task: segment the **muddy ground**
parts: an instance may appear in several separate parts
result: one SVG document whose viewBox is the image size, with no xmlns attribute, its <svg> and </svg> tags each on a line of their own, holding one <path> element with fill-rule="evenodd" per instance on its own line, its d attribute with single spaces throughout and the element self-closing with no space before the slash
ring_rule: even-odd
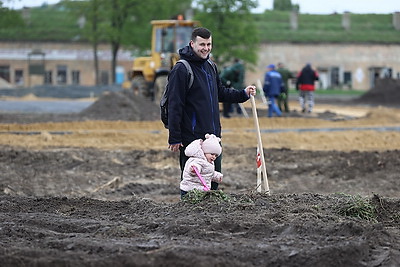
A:
<svg viewBox="0 0 400 267">
<path fill-rule="evenodd" d="M 347 100 L 329 99 L 317 99 L 315 112 L 309 115 L 298 113 L 298 103 L 290 102 L 292 111 L 281 118 L 266 118 L 266 111 L 258 100 L 258 111 L 268 175 L 269 194 L 257 192 L 255 163 L 256 139 L 253 119 L 235 116 L 231 119 L 223 119 L 223 166 L 224 180 L 220 185 L 221 192 L 206 194 L 199 202 L 179 200 L 179 172 L 177 155 L 166 149 L 167 133 L 158 120 L 158 106 L 125 92 L 111 92 L 103 94 L 91 107 L 77 114 L 26 114 L 0 113 L 0 266 L 293 266 L 400 266 L 400 176 L 400 135 L 400 89 L 397 82 L 383 80 L 378 87 L 359 98 Z M 251 116 L 251 108 L 247 102 L 245 106 Z"/>
</svg>

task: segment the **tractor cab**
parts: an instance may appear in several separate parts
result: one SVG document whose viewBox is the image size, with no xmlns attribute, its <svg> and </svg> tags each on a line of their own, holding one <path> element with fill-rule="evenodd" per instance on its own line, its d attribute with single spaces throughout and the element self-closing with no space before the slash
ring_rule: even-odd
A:
<svg viewBox="0 0 400 267">
<path fill-rule="evenodd" d="M 179 20 L 156 20 L 152 21 L 152 40 L 151 57 L 139 57 L 134 60 L 132 72 L 132 88 L 135 92 L 150 98 L 155 101 L 159 101 L 166 83 L 168 73 L 179 59 L 178 50 L 183 47 L 189 44 L 193 28 L 198 26 L 200 24 L 196 21 L 177 19 Z"/>
</svg>

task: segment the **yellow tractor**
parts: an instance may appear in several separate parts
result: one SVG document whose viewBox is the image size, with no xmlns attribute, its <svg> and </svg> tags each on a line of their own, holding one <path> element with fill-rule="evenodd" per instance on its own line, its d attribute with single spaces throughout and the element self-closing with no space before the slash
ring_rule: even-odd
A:
<svg viewBox="0 0 400 267">
<path fill-rule="evenodd" d="M 174 65 L 179 59 L 178 50 L 188 44 L 190 40 L 192 30 L 200 24 L 196 21 L 186 20 L 179 18 L 176 20 L 152 20 L 152 42 L 151 55 L 148 57 L 137 57 L 133 62 L 131 86 L 135 93 L 137 93 L 149 98 L 157 102 L 159 101 L 163 92 L 167 79 L 168 74 Z"/>
</svg>

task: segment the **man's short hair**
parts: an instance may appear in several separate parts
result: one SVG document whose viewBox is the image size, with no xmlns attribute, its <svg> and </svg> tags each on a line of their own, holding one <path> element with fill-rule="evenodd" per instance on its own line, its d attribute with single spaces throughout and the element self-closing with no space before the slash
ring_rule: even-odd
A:
<svg viewBox="0 0 400 267">
<path fill-rule="evenodd" d="M 204 39 L 209 39 L 211 36 L 211 32 L 207 29 L 202 27 L 198 27 L 198 28 L 193 29 L 191 39 L 193 41 L 195 41 L 196 37 L 199 36 Z"/>
</svg>

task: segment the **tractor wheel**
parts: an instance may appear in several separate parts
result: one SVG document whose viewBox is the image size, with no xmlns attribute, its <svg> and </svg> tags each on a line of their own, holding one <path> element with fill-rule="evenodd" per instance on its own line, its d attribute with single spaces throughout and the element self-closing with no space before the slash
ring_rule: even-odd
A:
<svg viewBox="0 0 400 267">
<path fill-rule="evenodd" d="M 159 103 L 161 99 L 163 93 L 167 82 L 167 75 L 157 76 L 154 86 L 154 101 L 157 103 Z"/>
<path fill-rule="evenodd" d="M 146 82 L 143 76 L 134 76 L 132 80 L 131 87 L 135 95 L 139 95 L 143 96 L 148 97 L 148 90 Z"/>
</svg>

